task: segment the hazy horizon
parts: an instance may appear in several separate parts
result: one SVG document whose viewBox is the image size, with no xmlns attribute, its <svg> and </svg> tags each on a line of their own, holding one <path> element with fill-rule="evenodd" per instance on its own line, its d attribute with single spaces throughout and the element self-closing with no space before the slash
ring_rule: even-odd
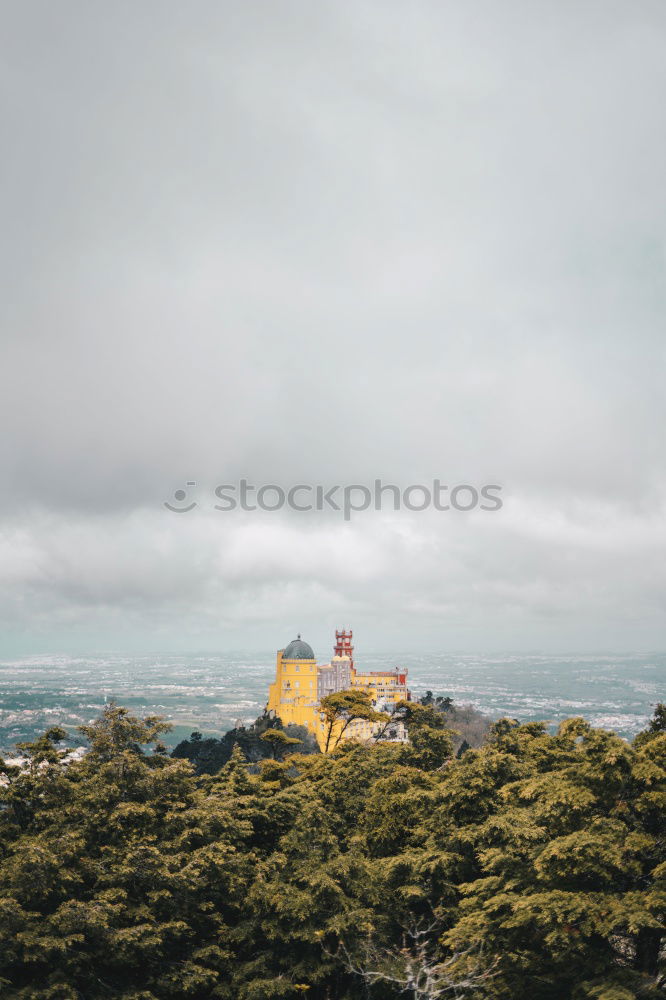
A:
<svg viewBox="0 0 666 1000">
<path fill-rule="evenodd" d="M 52 725 L 64 726 L 72 739 L 77 739 L 78 726 L 91 723 L 111 699 L 137 715 L 164 715 L 173 725 L 170 746 L 197 730 L 217 736 L 240 723 L 247 726 L 263 713 L 270 682 L 275 678 L 275 657 L 264 651 L 255 655 L 243 649 L 235 654 L 182 654 L 31 657 L 0 662 L 0 753 L 9 752 L 15 743 L 33 739 Z M 408 672 L 408 685 L 415 700 L 430 689 L 435 695 L 450 696 L 458 707 L 470 705 L 490 719 L 509 716 L 522 722 L 543 721 L 552 729 L 565 718 L 582 715 L 593 725 L 612 729 L 628 740 L 645 728 L 661 695 L 666 667 L 666 654 L 568 656 L 428 653 L 386 654 L 356 648 L 354 661 L 361 670 L 390 669 L 397 666 Z"/>
</svg>

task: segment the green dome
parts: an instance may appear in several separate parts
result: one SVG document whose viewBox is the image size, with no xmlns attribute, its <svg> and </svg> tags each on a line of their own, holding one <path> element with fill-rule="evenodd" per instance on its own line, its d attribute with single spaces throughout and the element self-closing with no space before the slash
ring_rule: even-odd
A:
<svg viewBox="0 0 666 1000">
<path fill-rule="evenodd" d="M 301 640 L 300 633 L 295 640 L 292 640 L 284 650 L 282 656 L 282 660 L 314 660 L 315 658 L 313 650 L 308 643 Z"/>
</svg>

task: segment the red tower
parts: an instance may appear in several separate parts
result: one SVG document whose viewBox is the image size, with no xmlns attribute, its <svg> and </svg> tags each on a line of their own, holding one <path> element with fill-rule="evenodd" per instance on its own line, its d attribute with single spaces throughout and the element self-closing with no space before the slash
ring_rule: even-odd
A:
<svg viewBox="0 0 666 1000">
<path fill-rule="evenodd" d="M 346 631 L 344 629 L 341 631 L 336 630 L 336 642 L 334 650 L 334 656 L 349 657 L 350 661 L 350 666 L 353 670 L 354 665 L 353 656 L 353 649 L 352 640 L 353 634 L 352 630 Z"/>
</svg>

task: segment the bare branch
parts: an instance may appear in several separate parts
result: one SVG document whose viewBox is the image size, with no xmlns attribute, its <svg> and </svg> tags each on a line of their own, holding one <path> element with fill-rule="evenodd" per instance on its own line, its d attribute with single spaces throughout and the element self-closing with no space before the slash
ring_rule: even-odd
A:
<svg viewBox="0 0 666 1000">
<path fill-rule="evenodd" d="M 438 1000 L 447 996 L 453 1000 L 458 1000 L 473 990 L 478 991 L 481 985 L 493 976 L 497 960 L 489 964 L 482 961 L 482 948 L 472 949 L 456 952 L 444 959 L 437 958 L 437 943 L 434 937 L 441 924 L 436 920 L 426 924 L 421 920 L 415 920 L 403 929 L 402 946 L 386 949 L 377 946 L 369 935 L 361 955 L 355 958 L 343 941 L 339 943 L 337 954 L 326 953 L 332 958 L 342 959 L 347 971 L 362 978 L 367 986 L 382 982 L 391 983 L 400 993 L 409 994 L 415 1000 Z"/>
</svg>

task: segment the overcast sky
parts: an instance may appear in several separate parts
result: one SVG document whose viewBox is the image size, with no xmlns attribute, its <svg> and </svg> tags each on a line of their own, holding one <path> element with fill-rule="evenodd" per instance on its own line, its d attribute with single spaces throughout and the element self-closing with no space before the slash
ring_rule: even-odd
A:
<svg viewBox="0 0 666 1000">
<path fill-rule="evenodd" d="M 334 626 L 351 625 L 364 648 L 576 651 L 665 649 L 666 595 L 665 442 L 666 8 L 661 0 L 510 0 L 193 2 L 32 2 L 3 5 L 0 75 L 2 97 L 0 459 L 0 652 L 277 648 L 300 630 L 323 658 Z M 256 483 L 444 483 L 502 484 L 504 507 L 497 512 L 361 512 L 346 523 L 339 515 L 223 512 L 212 510 L 213 486 L 244 477 Z M 176 515 L 163 507 L 188 480 L 197 509 Z"/>
</svg>

